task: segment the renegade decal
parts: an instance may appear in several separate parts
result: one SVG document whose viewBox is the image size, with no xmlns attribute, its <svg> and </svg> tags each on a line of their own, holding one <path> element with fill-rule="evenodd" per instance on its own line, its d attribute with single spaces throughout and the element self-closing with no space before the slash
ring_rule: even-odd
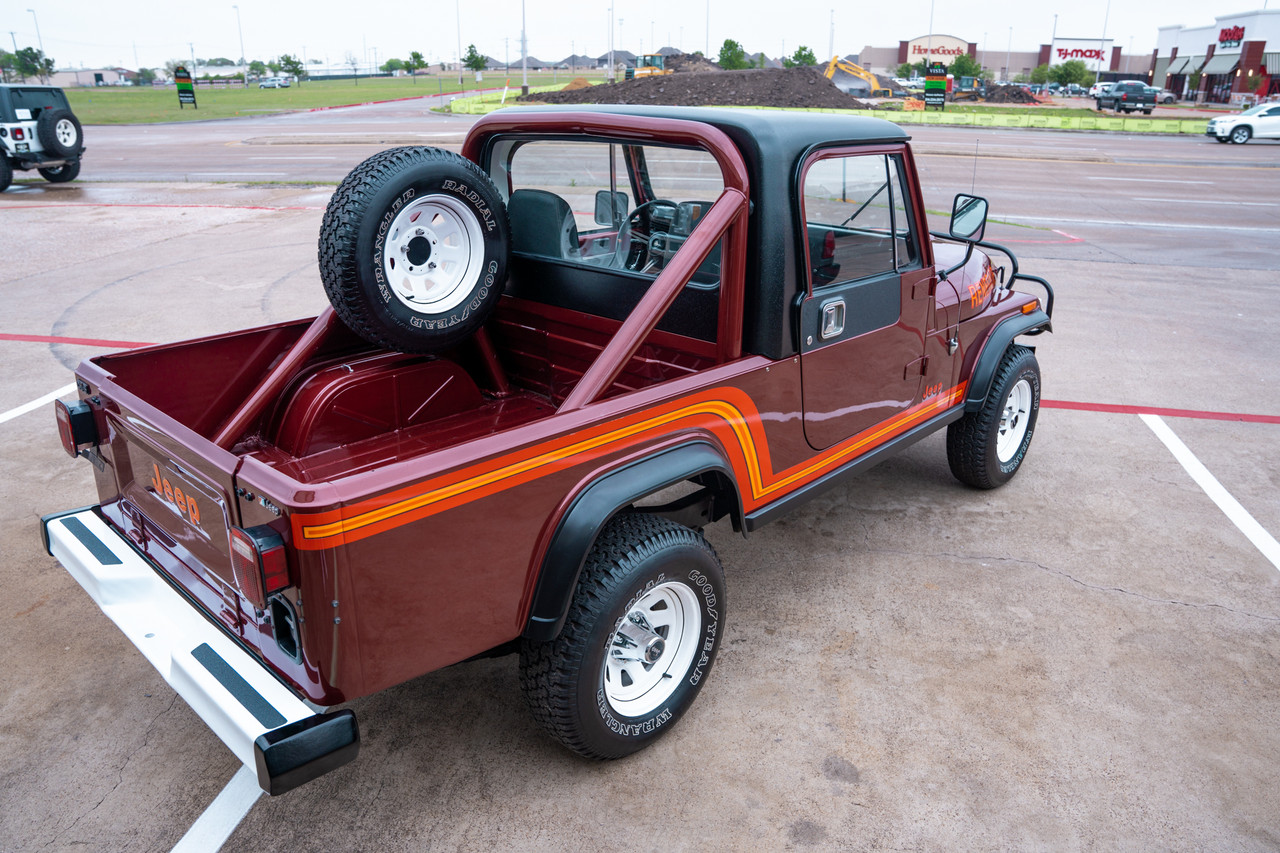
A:
<svg viewBox="0 0 1280 853">
<path fill-rule="evenodd" d="M 715 389 L 564 436 L 342 508 L 315 513 L 295 513 L 291 519 L 295 547 L 305 550 L 318 550 L 356 541 L 601 457 L 621 452 L 653 435 L 669 435 L 673 427 L 710 432 L 719 440 L 742 490 L 745 511 L 750 512 L 822 476 L 963 400 L 966 384 L 958 385 L 787 470 L 774 472 L 760 414 L 749 396 L 735 388 Z"/>
</svg>

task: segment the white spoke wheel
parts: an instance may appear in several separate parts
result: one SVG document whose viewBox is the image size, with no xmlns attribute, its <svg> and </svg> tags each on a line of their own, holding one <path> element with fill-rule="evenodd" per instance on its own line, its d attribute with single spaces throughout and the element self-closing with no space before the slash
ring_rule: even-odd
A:
<svg viewBox="0 0 1280 853">
<path fill-rule="evenodd" d="M 319 238 L 320 273 L 328 298 L 345 325 L 377 346 L 407 352 L 436 352 L 455 345 L 476 332 L 496 307 L 505 283 L 510 241 L 508 219 L 503 201 L 486 174 L 473 163 L 452 152 L 427 147 L 402 147 L 380 152 L 360 164 L 344 179 L 327 206 Z"/>
<path fill-rule="evenodd" d="M 667 732 L 692 704 L 713 665 L 724 627 L 724 572 L 714 551 L 700 534 L 667 519 L 637 512 L 617 515 L 602 529 L 584 564 L 560 635 L 548 642 L 523 641 L 521 649 L 521 684 L 534 718 L 556 739 L 573 751 L 590 758 L 607 759 L 632 754 Z"/>
<path fill-rule="evenodd" d="M 652 711 L 668 699 L 681 683 L 677 678 L 687 671 L 701 641 L 701 617 L 696 595 L 685 581 L 665 583 L 645 593 L 622 619 L 610 642 L 604 673 L 604 692 L 611 709 L 627 717 L 639 717 Z"/>
<path fill-rule="evenodd" d="M 451 196 L 434 195 L 412 202 L 396 215 L 388 231 L 383 253 L 384 273 L 395 295 L 411 310 L 424 315 L 436 315 L 448 312 L 470 295 L 483 270 L 484 241 L 483 226 L 464 203 Z"/>
<path fill-rule="evenodd" d="M 997 457 L 1003 464 L 1011 461 L 1020 446 L 1027 430 L 1032 402 L 1032 393 L 1029 380 L 1020 379 L 1013 387 L 1006 398 L 998 427 L 997 446 Z"/>
<path fill-rule="evenodd" d="M 978 488 L 991 489 L 1008 482 L 1019 470 L 1031 443 L 1040 404 L 1040 372 L 1033 351 L 1020 345 L 1011 345 L 1004 353 L 992 379 L 986 399 L 978 410 L 969 412 L 948 427 L 947 436 L 948 461 L 953 474 L 962 482 Z"/>
</svg>

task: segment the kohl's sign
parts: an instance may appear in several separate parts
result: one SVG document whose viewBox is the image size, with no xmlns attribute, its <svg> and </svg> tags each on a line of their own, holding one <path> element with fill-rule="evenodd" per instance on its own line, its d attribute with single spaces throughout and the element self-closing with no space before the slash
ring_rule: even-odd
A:
<svg viewBox="0 0 1280 853">
<path fill-rule="evenodd" d="M 1224 48 L 1228 48 L 1239 47 L 1244 39 L 1245 29 L 1243 26 L 1234 26 L 1221 29 L 1218 40 L 1219 47 Z"/>
</svg>

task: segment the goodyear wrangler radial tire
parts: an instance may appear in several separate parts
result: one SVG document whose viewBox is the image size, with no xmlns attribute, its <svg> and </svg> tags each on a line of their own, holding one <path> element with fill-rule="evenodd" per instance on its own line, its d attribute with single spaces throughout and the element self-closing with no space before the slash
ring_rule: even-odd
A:
<svg viewBox="0 0 1280 853">
<path fill-rule="evenodd" d="M 637 751 L 667 732 L 693 703 L 714 662 L 724 628 L 725 604 L 723 569 L 713 549 L 700 534 L 672 521 L 651 515 L 630 513 L 617 516 L 604 527 L 583 568 L 564 629 L 555 640 L 545 643 L 523 642 L 520 657 L 521 684 L 534 718 L 554 737 L 577 754 L 596 759 L 618 758 Z"/>
<path fill-rule="evenodd" d="M 454 345 L 476 331 L 495 308 L 504 284 L 510 243 L 508 216 L 499 194 L 485 174 L 471 162 L 452 152 L 427 147 L 401 147 L 380 152 L 360 164 L 343 180 L 327 206 L 319 238 L 319 267 L 326 292 L 339 317 L 354 331 L 376 345 L 405 352 L 432 352 Z"/>
<path fill-rule="evenodd" d="M 1019 470 L 1032 440 L 1040 404 L 1041 384 L 1038 363 L 1031 349 L 1018 345 L 1010 345 L 1003 355 L 983 406 L 950 425 L 947 432 L 947 454 L 952 473 L 960 481 L 977 488 L 990 489 L 1007 483 Z"/>
</svg>

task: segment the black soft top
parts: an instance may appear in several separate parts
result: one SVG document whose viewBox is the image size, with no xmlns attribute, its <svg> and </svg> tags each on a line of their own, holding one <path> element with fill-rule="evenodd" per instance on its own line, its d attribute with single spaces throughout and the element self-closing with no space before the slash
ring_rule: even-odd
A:
<svg viewBox="0 0 1280 853">
<path fill-rule="evenodd" d="M 555 107 L 508 108 L 511 112 L 525 111 L 630 115 L 700 122 L 714 126 L 729 136 L 746 161 L 753 207 L 749 227 L 745 283 L 744 350 L 778 359 L 796 353 L 798 344 L 791 329 L 789 306 L 795 294 L 804 288 L 801 223 L 795 209 L 796 195 L 794 185 L 802 156 L 815 147 L 907 142 L 910 137 L 897 125 L 886 120 L 845 114 L 738 108 L 616 105 L 564 105 Z"/>
</svg>

